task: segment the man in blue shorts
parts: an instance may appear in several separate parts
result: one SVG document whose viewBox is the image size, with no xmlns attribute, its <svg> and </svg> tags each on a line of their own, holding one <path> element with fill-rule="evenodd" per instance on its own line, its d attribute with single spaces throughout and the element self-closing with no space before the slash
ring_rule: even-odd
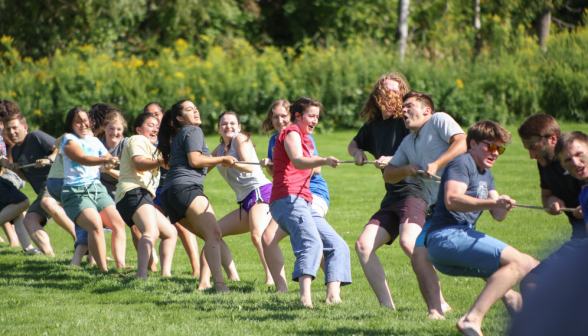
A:
<svg viewBox="0 0 588 336">
<path fill-rule="evenodd" d="M 572 234 L 571 239 L 563 244 L 558 250 L 542 261 L 539 266 L 533 269 L 521 282 L 521 292 L 525 296 L 535 288 L 538 278 L 546 275 L 552 264 L 558 264 L 574 255 L 583 249 L 582 240 L 588 237 L 578 198 L 582 189 L 587 184 L 583 180 L 576 178 L 562 167 L 555 154 L 555 147 L 562 133 L 557 121 L 551 116 L 544 114 L 537 114 L 528 118 L 520 127 L 518 131 L 524 146 L 529 152 L 530 158 L 536 160 L 540 178 L 541 198 L 544 207 L 550 209 L 546 212 L 551 215 L 558 215 L 562 214 L 561 208 L 576 208 L 574 213 L 566 213 L 572 228 Z"/>
<path fill-rule="evenodd" d="M 456 156 L 467 152 L 466 136 L 459 124 L 449 115 L 443 112 L 435 112 L 434 104 L 428 93 L 410 92 L 403 97 L 403 116 L 406 127 L 413 132 L 404 138 L 389 164 L 384 170 L 383 177 L 385 182 L 394 184 L 409 176 L 418 177 L 427 203 L 427 212 L 434 205 L 438 194 L 439 182 L 431 178 L 430 174 L 434 175 L 442 174 L 446 164 Z M 426 225 L 417 240 L 411 260 L 412 266 L 418 280 L 420 289 L 428 308 L 428 317 L 434 319 L 444 319 L 444 312 L 452 309 L 443 299 L 440 289 L 438 277 L 428 257 L 428 253 L 424 243 L 424 238 L 427 230 Z M 426 171 L 427 175 L 419 174 L 418 170 Z"/>
<path fill-rule="evenodd" d="M 490 121 L 482 121 L 468 128 L 467 140 L 468 152 L 458 156 L 448 163 L 443 174 L 437 200 L 429 220 L 430 225 L 426 240 L 429 258 L 438 271 L 451 276 L 463 276 L 483 278 L 488 282 L 470 310 L 457 323 L 458 330 L 465 335 L 482 335 L 481 326 L 483 318 L 492 305 L 505 296 L 511 289 L 518 282 L 539 263 L 535 259 L 494 238 L 475 230 L 475 225 L 483 210 L 489 210 L 493 218 L 498 221 L 503 221 L 517 202 L 506 195 L 499 195 L 494 186 L 494 179 L 490 169 L 498 157 L 505 149 L 503 145 L 510 142 L 511 134 L 497 123 Z M 521 307 L 522 300 L 518 294 L 515 302 L 504 302 L 508 305 Z"/>
</svg>

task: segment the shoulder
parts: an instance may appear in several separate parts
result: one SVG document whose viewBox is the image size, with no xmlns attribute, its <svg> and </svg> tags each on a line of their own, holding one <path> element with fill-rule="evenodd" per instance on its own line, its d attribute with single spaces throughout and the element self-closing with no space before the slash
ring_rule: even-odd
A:
<svg viewBox="0 0 588 336">
<path fill-rule="evenodd" d="M 129 138 L 125 138 L 121 140 L 121 142 L 123 145 L 124 146 L 126 144 L 131 145 L 136 144 L 149 143 L 150 145 L 149 138 L 148 140 L 145 136 L 138 134 L 139 135 L 134 135 Z"/>
<path fill-rule="evenodd" d="M 466 153 L 458 155 L 447 164 L 447 168 L 461 169 L 466 168 L 470 168 L 471 165 L 474 164 L 473 160 L 467 151 Z"/>
<path fill-rule="evenodd" d="M 246 135 L 242 134 L 239 134 L 234 137 L 233 136 L 232 142 L 236 142 L 236 143 L 240 144 L 247 141 L 251 141 Z"/>
<path fill-rule="evenodd" d="M 182 127 L 180 131 L 181 133 L 182 131 L 185 136 L 195 136 L 193 135 L 200 136 L 204 136 L 202 129 L 199 127 L 191 125 L 187 125 L 187 126 Z"/>
<path fill-rule="evenodd" d="M 68 133 L 63 136 L 62 144 L 65 144 L 69 141 L 79 141 L 79 138 L 75 135 L 71 133 Z"/>
</svg>

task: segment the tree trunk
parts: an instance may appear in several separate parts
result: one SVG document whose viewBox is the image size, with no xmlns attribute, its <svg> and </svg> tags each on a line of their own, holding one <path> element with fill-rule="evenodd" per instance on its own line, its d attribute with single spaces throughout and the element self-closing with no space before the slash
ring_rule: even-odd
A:
<svg viewBox="0 0 588 336">
<path fill-rule="evenodd" d="M 539 44 L 542 51 L 545 52 L 547 51 L 547 47 L 546 42 L 550 32 L 551 16 L 552 4 L 548 2 L 546 6 L 538 15 L 535 23 L 535 27 L 539 40 Z"/>
<path fill-rule="evenodd" d="M 397 36 L 398 48 L 400 55 L 400 60 L 403 61 L 405 56 L 407 43 L 408 31 L 409 8 L 410 4 L 410 0 L 399 0 L 398 11 L 398 19 Z"/>
<path fill-rule="evenodd" d="M 473 0 L 474 4 L 475 13 L 473 23 L 475 31 L 475 40 L 474 47 L 475 53 L 474 57 L 478 57 L 481 51 L 482 43 L 480 31 L 481 27 L 480 14 L 480 0 Z"/>
</svg>

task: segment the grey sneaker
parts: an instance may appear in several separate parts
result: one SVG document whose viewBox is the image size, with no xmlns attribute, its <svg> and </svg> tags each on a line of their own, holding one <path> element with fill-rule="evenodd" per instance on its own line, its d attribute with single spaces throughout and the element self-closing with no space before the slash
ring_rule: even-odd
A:
<svg viewBox="0 0 588 336">
<path fill-rule="evenodd" d="M 34 247 L 32 247 L 27 250 L 23 250 L 23 253 L 31 255 L 35 255 L 44 254 L 42 251 Z"/>
</svg>

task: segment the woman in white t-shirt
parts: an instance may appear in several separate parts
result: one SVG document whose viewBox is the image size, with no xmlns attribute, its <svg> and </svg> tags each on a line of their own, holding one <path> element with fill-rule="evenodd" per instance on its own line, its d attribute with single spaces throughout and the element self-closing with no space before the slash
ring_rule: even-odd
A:
<svg viewBox="0 0 588 336">
<path fill-rule="evenodd" d="M 142 234 L 137 247 L 138 259 L 137 272 L 135 278 L 147 278 L 148 264 L 157 238 L 161 238 L 160 249 L 162 276 L 171 276 L 171 266 L 177 239 L 177 231 L 174 226 L 170 224 L 169 220 L 154 207 L 153 200 L 159 181 L 160 173 L 159 168 L 165 163 L 155 148 L 159 126 L 159 122 L 152 113 L 142 113 L 135 119 L 134 128 L 136 135 L 129 138 L 122 150 L 120 166 L 120 173 L 115 195 L 116 207 L 124 221 L 129 227 L 136 226 Z"/>
<path fill-rule="evenodd" d="M 118 159 L 112 157 L 102 143 L 94 137 L 89 125 L 88 113 L 81 108 L 74 108 L 68 112 L 65 122 L 64 129 L 67 134 L 63 138 L 61 146 L 64 171 L 64 184 L 61 197 L 61 202 L 68 217 L 77 225 L 89 232 L 89 248 L 100 269 L 104 271 L 108 270 L 106 262 L 106 246 L 104 237 L 103 224 L 113 230 L 112 239 L 112 250 L 117 268 L 125 268 L 126 236 L 124 223 L 105 187 L 101 184 L 99 166 L 104 165 L 108 168 L 112 168 L 118 164 Z"/>
</svg>

